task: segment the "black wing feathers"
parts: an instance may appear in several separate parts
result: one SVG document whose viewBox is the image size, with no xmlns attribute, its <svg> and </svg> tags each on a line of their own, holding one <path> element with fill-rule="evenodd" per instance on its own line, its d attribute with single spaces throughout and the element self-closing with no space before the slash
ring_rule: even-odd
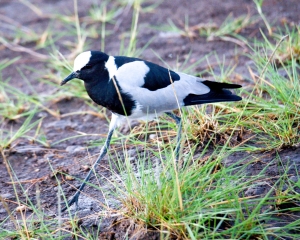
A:
<svg viewBox="0 0 300 240">
<path fill-rule="evenodd" d="M 152 70 L 147 73 L 147 74 L 145 78 L 145 84 L 141 87 L 149 89 L 150 91 L 154 91 L 158 89 L 164 88 L 171 84 L 173 82 L 180 80 L 180 76 L 176 73 L 175 72 L 155 64 L 150 62 L 145 62 L 145 64 Z"/>
<path fill-rule="evenodd" d="M 115 59 L 115 64 L 117 65 L 117 69 L 118 68 L 127 63 L 133 62 L 136 61 L 144 61 L 138 58 L 128 57 L 120 56 L 116 56 L 114 57 Z"/>
<path fill-rule="evenodd" d="M 231 91 L 225 89 L 233 89 L 242 87 L 241 85 L 235 84 L 222 83 L 205 80 L 205 81 L 201 82 L 210 88 L 210 92 L 206 94 L 201 95 L 189 94 L 184 100 L 184 102 L 185 106 L 192 105 L 202 104 L 206 103 L 223 102 L 234 101 L 238 101 L 242 100 L 242 98 L 238 96 L 233 94 Z"/>
<path fill-rule="evenodd" d="M 240 88 L 243 86 L 236 84 L 225 83 L 215 82 L 206 80 L 202 82 L 204 84 L 210 88 L 210 89 L 215 91 L 222 90 L 223 88 L 227 89 L 231 89 Z"/>
<path fill-rule="evenodd" d="M 146 75 L 144 79 L 144 85 L 140 86 L 147 89 L 151 91 L 155 91 L 159 89 L 164 88 L 171 84 L 172 82 L 180 80 L 180 76 L 175 72 L 168 69 L 147 61 L 142 60 L 138 58 L 134 58 L 119 56 L 115 56 L 115 63 L 118 68 L 125 64 L 136 61 L 142 61 L 148 66 L 150 70 Z M 192 94 L 187 95 L 184 101 L 185 106 L 192 105 L 207 103 L 219 102 L 236 101 L 240 101 L 242 98 L 236 95 L 232 94 L 232 92 L 225 89 L 233 89 L 240 88 L 242 85 L 225 83 L 215 82 L 207 80 L 200 82 L 210 88 L 210 93 L 200 95 Z"/>
<path fill-rule="evenodd" d="M 151 91 L 154 91 L 166 87 L 175 81 L 180 80 L 180 76 L 176 73 L 172 71 L 153 63 L 139 59 L 140 58 L 133 58 L 120 56 L 116 56 L 115 59 L 115 63 L 117 67 L 118 68 L 127 63 L 133 62 L 136 61 L 142 61 L 148 66 L 150 70 L 146 75 L 144 79 L 145 84 L 142 87 L 147 89 Z"/>
</svg>

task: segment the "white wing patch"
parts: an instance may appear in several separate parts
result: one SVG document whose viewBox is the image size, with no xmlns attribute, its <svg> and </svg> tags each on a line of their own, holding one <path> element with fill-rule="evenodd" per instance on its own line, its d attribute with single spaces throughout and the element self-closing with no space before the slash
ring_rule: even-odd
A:
<svg viewBox="0 0 300 240">
<path fill-rule="evenodd" d="M 117 67 L 115 63 L 115 58 L 113 56 L 109 56 L 108 60 L 105 64 L 105 66 L 109 74 L 109 79 L 110 79 L 114 76 L 115 76 L 117 71 Z"/>
<path fill-rule="evenodd" d="M 75 72 L 82 69 L 85 65 L 89 62 L 92 55 L 90 51 L 85 51 L 87 52 L 84 52 L 80 54 L 75 58 L 74 63 L 73 71 Z"/>
<path fill-rule="evenodd" d="M 180 80 L 174 82 L 164 88 L 161 88 L 154 91 L 142 87 L 145 83 L 145 78 L 150 69 L 143 61 L 136 61 L 127 63 L 116 69 L 114 60 L 113 58 L 110 63 L 107 61 L 108 67 L 115 72 L 116 79 L 123 92 L 129 94 L 135 102 L 136 108 L 131 111 L 130 119 L 151 119 L 165 112 L 177 109 L 184 106 L 184 99 L 190 94 L 202 95 L 207 93 L 211 90 L 207 86 L 201 83 L 201 79 L 193 76 L 178 72 L 176 73 L 180 76 Z"/>
<path fill-rule="evenodd" d="M 207 93 L 211 90 L 207 86 L 201 83 L 201 79 L 187 74 L 176 72 L 180 76 L 180 80 L 176 81 L 164 88 L 158 89 L 155 91 L 151 91 L 146 88 L 141 88 L 144 84 L 144 78 L 149 69 L 143 62 L 133 62 L 136 64 L 127 64 L 126 68 L 119 72 L 120 68 L 118 70 L 116 76 L 117 76 L 117 80 L 123 92 L 128 93 L 132 96 L 132 98 L 136 103 L 136 108 L 132 110 L 131 119 L 143 119 L 146 115 L 149 120 L 155 115 L 159 115 L 165 112 L 177 109 L 184 106 L 184 99 L 190 94 L 202 95 Z"/>
<path fill-rule="evenodd" d="M 130 88 L 134 88 L 143 86 L 145 83 L 144 79 L 146 75 L 149 71 L 150 70 L 148 66 L 142 61 L 136 61 L 128 63 L 127 63 L 118 68 L 116 75 L 117 80 L 123 90 L 127 91 L 129 87 Z"/>
</svg>

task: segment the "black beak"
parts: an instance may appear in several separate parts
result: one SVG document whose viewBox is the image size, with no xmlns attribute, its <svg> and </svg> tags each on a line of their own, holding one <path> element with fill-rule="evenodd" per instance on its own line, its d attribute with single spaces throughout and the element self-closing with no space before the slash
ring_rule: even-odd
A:
<svg viewBox="0 0 300 240">
<path fill-rule="evenodd" d="M 73 79 L 78 77 L 79 74 L 75 72 L 73 72 L 65 78 L 61 83 L 60 86 L 61 84 L 61 86 L 65 84 L 69 81 Z"/>
</svg>

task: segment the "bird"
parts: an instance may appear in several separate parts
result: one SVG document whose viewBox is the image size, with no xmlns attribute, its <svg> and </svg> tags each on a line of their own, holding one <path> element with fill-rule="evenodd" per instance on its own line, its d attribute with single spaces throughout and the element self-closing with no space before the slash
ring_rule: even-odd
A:
<svg viewBox="0 0 300 240">
<path fill-rule="evenodd" d="M 100 51 L 86 51 L 79 54 L 74 61 L 73 71 L 61 82 L 61 86 L 73 79 L 79 79 L 84 81 L 84 85 L 88 95 L 95 103 L 104 107 L 111 111 L 112 115 L 106 140 L 100 151 L 99 157 L 97 159 L 77 191 L 62 210 L 62 212 L 75 203 L 78 210 L 78 198 L 85 185 L 89 180 L 94 169 L 107 153 L 114 130 L 127 118 L 130 120 L 144 120 L 148 121 L 165 114 L 174 119 L 178 127 L 177 140 L 175 151 L 175 158 L 178 159 L 180 147 L 182 125 L 181 118 L 173 113 L 174 110 L 187 106 L 204 104 L 209 103 L 239 101 L 243 99 L 239 96 L 234 94 L 228 89 L 234 89 L 241 88 L 241 85 L 206 80 L 202 78 L 171 70 L 151 62 L 137 58 L 122 56 L 112 56 Z"/>
</svg>

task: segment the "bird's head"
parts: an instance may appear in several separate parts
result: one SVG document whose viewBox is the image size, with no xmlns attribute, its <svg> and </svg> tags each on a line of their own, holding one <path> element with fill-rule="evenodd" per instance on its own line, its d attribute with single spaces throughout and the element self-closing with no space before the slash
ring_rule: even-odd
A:
<svg viewBox="0 0 300 240">
<path fill-rule="evenodd" d="M 74 61 L 73 72 L 66 77 L 61 83 L 61 86 L 65 84 L 69 81 L 75 78 L 81 79 L 82 80 L 86 82 L 92 81 L 94 79 L 100 76 L 106 71 L 105 64 L 107 61 L 109 57 L 108 55 L 102 52 L 98 51 L 87 51 L 80 54 L 76 57 Z"/>
</svg>

